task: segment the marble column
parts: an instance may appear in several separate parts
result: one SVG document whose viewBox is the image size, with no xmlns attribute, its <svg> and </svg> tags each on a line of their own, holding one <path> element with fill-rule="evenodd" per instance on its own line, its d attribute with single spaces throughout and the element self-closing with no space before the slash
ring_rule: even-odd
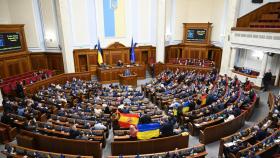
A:
<svg viewBox="0 0 280 158">
<path fill-rule="evenodd" d="M 224 35 L 224 40 L 221 41 L 224 41 L 223 46 L 223 53 L 222 57 L 220 74 L 224 74 L 229 72 L 229 68 L 231 68 L 227 65 L 230 63 L 231 59 L 230 60 L 231 52 L 231 43 L 230 39 L 231 33 L 231 29 L 236 26 L 236 22 L 239 14 L 240 6 L 240 1 L 242 0 L 225 0 L 227 5 L 224 13 L 227 18 L 226 19 L 223 25 L 225 25 L 224 27 L 225 32 L 223 33 Z"/>
<path fill-rule="evenodd" d="M 58 21 L 59 33 L 61 45 L 61 49 L 63 58 L 64 69 L 65 73 L 71 73 L 75 72 L 74 62 L 73 53 L 72 34 L 71 21 L 70 16 L 71 10 L 70 6 L 71 7 L 68 0 L 56 0 L 57 13 Z"/>
<path fill-rule="evenodd" d="M 280 55 L 277 54 L 277 65 L 276 63 L 277 67 L 276 74 L 275 73 L 276 77 L 274 84 L 276 87 L 278 85 L 280 72 Z"/>
<path fill-rule="evenodd" d="M 261 66 L 261 70 L 259 76 L 259 77 L 263 78 L 264 75 L 266 71 L 268 57 L 268 53 L 264 53 L 262 60 Z"/>
<path fill-rule="evenodd" d="M 264 75 L 266 71 L 268 56 L 267 52 L 266 54 L 265 52 L 262 59 L 261 68 L 261 70 L 259 75 L 256 80 L 256 86 L 261 87 L 262 87 L 262 80 Z"/>
<path fill-rule="evenodd" d="M 234 69 L 236 58 L 237 52 L 237 48 L 231 48 L 230 61 L 229 65 L 228 74 L 231 74 L 232 73 L 232 69 L 233 71 Z"/>
<path fill-rule="evenodd" d="M 157 36 L 156 53 L 156 62 L 164 62 L 165 52 L 165 25 L 166 7 L 166 0 L 158 0 L 157 17 Z"/>
</svg>

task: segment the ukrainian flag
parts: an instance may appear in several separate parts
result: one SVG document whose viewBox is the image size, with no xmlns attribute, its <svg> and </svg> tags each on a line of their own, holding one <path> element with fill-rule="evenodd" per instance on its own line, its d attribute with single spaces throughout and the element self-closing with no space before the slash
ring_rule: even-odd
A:
<svg viewBox="0 0 280 158">
<path fill-rule="evenodd" d="M 184 103 L 183 106 L 183 114 L 186 114 L 189 110 L 189 108 L 190 102 L 188 101 Z"/>
<path fill-rule="evenodd" d="M 98 45 L 97 43 L 98 50 L 97 55 L 98 53 L 98 63 L 99 65 L 103 64 L 102 50 L 100 45 L 100 41 L 98 39 Z"/>
<path fill-rule="evenodd" d="M 160 133 L 160 123 L 151 123 L 149 124 L 139 124 L 138 127 L 137 138 L 141 140 L 145 140 L 150 139 L 154 137 L 159 137 Z"/>
<path fill-rule="evenodd" d="M 185 102 L 183 105 L 182 111 L 184 115 L 185 114 L 189 111 L 189 105 L 190 103 L 189 102 Z M 173 109 L 173 115 L 176 116 L 177 116 L 178 111 L 177 108 L 179 107 L 177 107 Z"/>
<path fill-rule="evenodd" d="M 134 125 L 136 126 L 138 124 L 139 120 L 139 114 L 128 114 L 120 113 L 120 116 L 118 122 L 121 128 L 129 128 L 130 125 Z"/>
<path fill-rule="evenodd" d="M 126 7 L 127 0 L 102 0 L 103 2 L 103 13 L 104 25 L 104 29 L 105 37 L 125 37 L 127 28 L 126 23 L 126 14 L 127 16 Z"/>
</svg>

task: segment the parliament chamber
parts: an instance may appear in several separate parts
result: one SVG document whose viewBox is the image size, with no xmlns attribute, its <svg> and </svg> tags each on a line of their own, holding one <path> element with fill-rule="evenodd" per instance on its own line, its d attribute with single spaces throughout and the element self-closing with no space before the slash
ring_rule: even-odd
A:
<svg viewBox="0 0 280 158">
<path fill-rule="evenodd" d="M 0 0 L 0 157 L 15 158 L 280 158 L 280 31 L 279 27 L 280 13 L 280 1 L 276 0 L 195 0 L 82 0 Z"/>
</svg>

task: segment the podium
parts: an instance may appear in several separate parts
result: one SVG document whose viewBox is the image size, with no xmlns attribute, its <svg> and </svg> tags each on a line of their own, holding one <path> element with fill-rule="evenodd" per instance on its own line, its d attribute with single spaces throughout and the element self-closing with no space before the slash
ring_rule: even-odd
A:
<svg viewBox="0 0 280 158">
<path fill-rule="evenodd" d="M 124 76 L 123 74 L 119 74 L 119 79 L 120 85 L 130 85 L 134 87 L 138 86 L 137 85 L 137 74 L 135 73 L 129 76 Z"/>
</svg>

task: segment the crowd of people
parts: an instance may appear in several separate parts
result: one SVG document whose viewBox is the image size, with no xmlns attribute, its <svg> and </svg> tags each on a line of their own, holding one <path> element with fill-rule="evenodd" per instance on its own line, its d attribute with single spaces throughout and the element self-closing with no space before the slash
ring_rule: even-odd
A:
<svg viewBox="0 0 280 158">
<path fill-rule="evenodd" d="M 201 67 L 215 67 L 215 62 L 210 60 L 204 59 L 195 59 L 191 58 L 187 59 L 180 59 L 178 58 L 173 62 L 174 64 L 187 65 Z"/>
<path fill-rule="evenodd" d="M 95 81 L 84 81 L 76 78 L 63 84 L 52 84 L 43 88 L 33 95 L 27 95 L 22 98 L 9 98 L 5 97 L 3 103 L 4 111 L 1 121 L 5 123 L 15 125 L 8 115 L 11 113 L 26 118 L 27 120 L 24 125 L 25 129 L 38 133 L 46 133 L 46 128 L 55 131 L 62 131 L 70 139 L 95 140 L 93 136 L 99 136 L 103 134 L 95 131 L 100 130 L 108 134 L 112 124 L 114 136 L 125 136 L 129 140 L 138 140 L 137 133 L 139 132 L 138 125 L 159 123 L 159 135 L 156 137 L 165 137 L 178 134 L 183 134 L 188 131 L 186 123 L 191 122 L 198 126 L 220 117 L 225 122 L 232 120 L 241 114 L 243 108 L 247 106 L 252 101 L 255 96 L 252 86 L 248 79 L 243 84 L 235 76 L 232 80 L 226 75 L 222 76 L 218 75 L 215 71 L 207 73 L 201 73 L 193 71 L 188 71 L 182 72 L 178 70 L 174 72 L 167 70 L 161 73 L 150 82 L 142 86 L 142 90 L 126 86 L 115 85 L 103 86 Z M 238 139 L 254 132 L 254 139 L 258 140 L 262 140 L 275 130 L 275 118 L 279 118 L 279 110 L 276 106 L 273 112 L 263 125 L 259 124 L 247 130 L 242 131 L 231 139 L 228 143 L 234 142 L 233 145 L 226 147 L 224 151 L 225 155 L 229 153 L 235 153 L 249 146 L 245 143 L 239 143 Z M 133 120 L 127 120 L 130 126 L 122 127 L 119 118 L 128 114 L 132 114 L 137 117 L 137 123 L 133 124 Z M 151 102 L 148 94 L 152 94 L 155 98 L 155 102 Z M 41 119 L 42 114 L 46 115 L 46 120 Z"/>
<path fill-rule="evenodd" d="M 275 98 L 274 104 L 275 103 L 271 109 L 267 117 L 255 125 L 253 126 L 240 131 L 232 135 L 225 138 L 224 139 L 223 147 L 224 146 L 223 152 L 225 156 L 225 157 L 229 157 L 230 153 L 231 154 L 237 155 L 239 151 L 240 153 L 240 157 L 258 157 L 260 156 L 254 154 L 261 150 L 262 150 L 268 146 L 277 144 L 280 140 L 279 134 L 280 120 L 280 96 L 276 97 Z M 280 152 L 278 148 L 278 153 Z"/>
</svg>

